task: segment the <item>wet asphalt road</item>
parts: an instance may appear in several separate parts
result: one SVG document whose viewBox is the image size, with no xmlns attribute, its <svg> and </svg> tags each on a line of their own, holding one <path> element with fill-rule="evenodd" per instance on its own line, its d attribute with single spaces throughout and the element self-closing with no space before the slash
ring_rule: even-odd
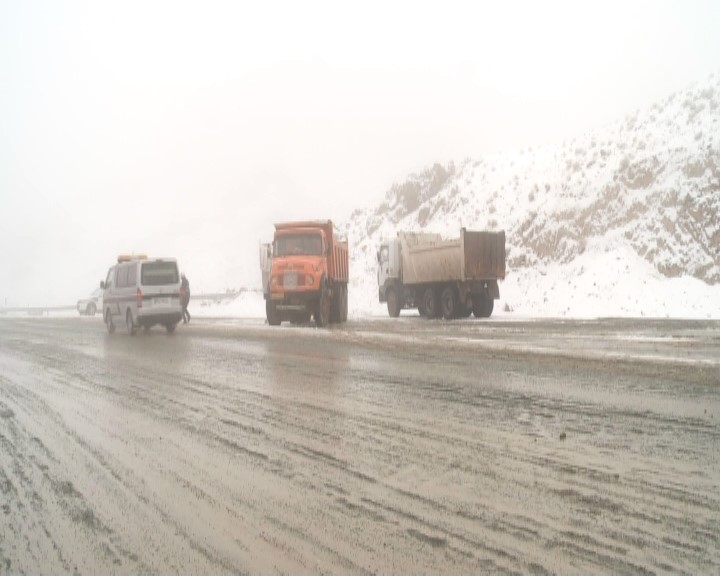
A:
<svg viewBox="0 0 720 576">
<path fill-rule="evenodd" d="M 331 330 L 286 326 L 270 328 L 257 321 L 195 321 L 170 336 L 155 328 L 148 334 L 107 336 L 100 318 L 0 319 L 0 574 L 197 573 L 633 573 L 720 573 L 720 323 L 654 321 L 538 322 L 427 322 L 415 317 L 355 321 Z"/>
</svg>

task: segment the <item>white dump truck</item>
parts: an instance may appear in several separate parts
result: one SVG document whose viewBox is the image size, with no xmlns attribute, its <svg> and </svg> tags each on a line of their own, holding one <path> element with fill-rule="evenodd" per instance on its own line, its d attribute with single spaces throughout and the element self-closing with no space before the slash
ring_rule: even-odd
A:
<svg viewBox="0 0 720 576">
<path fill-rule="evenodd" d="M 462 228 L 458 238 L 444 240 L 439 234 L 398 232 L 397 237 L 382 242 L 377 252 L 379 300 L 386 303 L 390 317 L 397 317 L 402 309 L 417 309 L 422 316 L 429 318 L 442 317 L 446 319 L 468 317 L 472 314 L 480 319 L 490 317 L 494 307 L 494 300 L 499 298 L 498 280 L 505 279 L 505 232 L 468 231 Z"/>
</svg>

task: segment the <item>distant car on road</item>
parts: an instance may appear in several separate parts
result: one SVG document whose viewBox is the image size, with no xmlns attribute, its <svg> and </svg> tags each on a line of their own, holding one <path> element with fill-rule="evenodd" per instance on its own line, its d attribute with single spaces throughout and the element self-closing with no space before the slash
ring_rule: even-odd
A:
<svg viewBox="0 0 720 576">
<path fill-rule="evenodd" d="M 103 303 L 103 291 L 100 289 L 95 289 L 88 297 L 78 300 L 77 305 L 77 311 L 82 315 L 94 316 L 97 311 L 102 309 Z"/>
</svg>

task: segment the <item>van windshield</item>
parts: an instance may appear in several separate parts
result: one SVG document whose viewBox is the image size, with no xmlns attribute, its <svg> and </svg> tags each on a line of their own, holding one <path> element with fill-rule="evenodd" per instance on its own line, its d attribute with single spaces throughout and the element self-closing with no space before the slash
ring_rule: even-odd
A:
<svg viewBox="0 0 720 576">
<path fill-rule="evenodd" d="M 322 237 L 318 234 L 293 234 L 280 236 L 276 238 L 275 243 L 274 256 L 306 255 L 317 256 L 322 256 Z"/>
<path fill-rule="evenodd" d="M 147 286 L 154 286 L 178 283 L 178 271 L 176 262 L 148 262 L 141 265 L 141 284 Z"/>
</svg>

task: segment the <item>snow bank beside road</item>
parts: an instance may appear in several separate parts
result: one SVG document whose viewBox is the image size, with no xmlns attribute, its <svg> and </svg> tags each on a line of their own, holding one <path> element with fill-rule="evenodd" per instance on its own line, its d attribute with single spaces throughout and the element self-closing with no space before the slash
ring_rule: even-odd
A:
<svg viewBox="0 0 720 576">
<path fill-rule="evenodd" d="M 584 253 L 568 264 L 553 264 L 523 269 L 517 272 L 510 271 L 500 288 L 502 300 L 500 308 L 506 307 L 523 316 L 542 317 L 592 318 L 600 317 L 635 317 L 693 319 L 720 319 L 720 285 L 712 286 L 692 277 L 668 278 L 660 274 L 654 266 L 641 257 L 630 247 L 621 243 L 609 248 L 606 242 L 598 243 L 591 242 Z"/>
<path fill-rule="evenodd" d="M 599 318 L 604 317 L 698 319 L 720 320 L 720 285 L 712 286 L 692 277 L 666 278 L 621 239 L 610 243 L 606 240 L 589 242 L 583 254 L 568 264 L 541 264 L 516 270 L 509 269 L 505 280 L 500 283 L 500 300 L 496 301 L 492 318 L 510 319 L 515 318 Z M 235 296 L 228 295 L 192 298 L 189 309 L 194 318 L 265 318 L 265 303 L 261 291 L 243 290 Z M 349 290 L 349 314 L 351 318 L 387 317 L 386 306 L 378 302 L 376 278 L 351 269 L 351 282 Z M 23 316 L 43 317 L 78 316 L 76 309 L 62 310 L 26 310 L 0 311 L 0 317 Z M 418 313 L 407 311 L 402 315 Z"/>
<path fill-rule="evenodd" d="M 585 252 L 569 264 L 551 264 L 517 271 L 509 270 L 506 280 L 500 283 L 501 299 L 495 303 L 493 318 L 584 318 L 617 317 L 634 318 L 720 319 L 720 285 L 711 286 L 693 277 L 665 278 L 649 263 L 622 242 L 609 248 L 607 242 L 595 243 L 589 242 Z M 232 300 L 203 300 L 191 302 L 190 313 L 197 317 L 224 317 L 265 318 L 265 303 L 260 292 L 245 291 Z M 350 317 L 387 316 L 385 305 L 379 303 L 374 278 L 352 278 L 349 295 Z"/>
<path fill-rule="evenodd" d="M 261 291 L 242 291 L 235 297 L 226 296 L 222 298 L 215 298 L 203 299 L 201 296 L 190 301 L 189 310 L 192 316 L 197 318 L 208 317 L 258 318 L 265 318 L 265 303 Z"/>
</svg>

